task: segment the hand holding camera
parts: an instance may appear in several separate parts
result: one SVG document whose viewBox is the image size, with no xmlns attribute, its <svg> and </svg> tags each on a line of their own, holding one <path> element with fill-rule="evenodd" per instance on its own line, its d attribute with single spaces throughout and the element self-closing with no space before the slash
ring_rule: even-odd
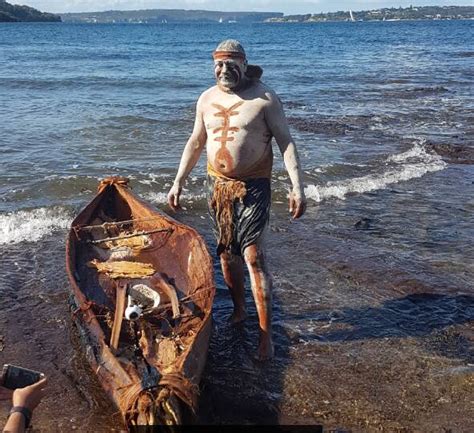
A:
<svg viewBox="0 0 474 433">
<path fill-rule="evenodd" d="M 3 368 L 0 378 L 0 395 L 12 394 L 11 390 L 13 390 L 11 415 L 8 420 L 4 431 L 22 432 L 29 426 L 33 410 L 36 408 L 45 394 L 45 388 L 47 384 L 47 380 L 43 373 L 7 364 Z"/>
<path fill-rule="evenodd" d="M 8 389 L 14 390 L 18 388 L 23 388 L 33 384 L 39 381 L 44 378 L 44 374 L 37 371 L 24 368 L 9 364 L 4 364 L 0 378 L 0 385 Z"/>
<path fill-rule="evenodd" d="M 23 407 L 28 408 L 31 412 L 36 408 L 45 394 L 45 388 L 47 384 L 47 380 L 48 379 L 44 378 L 39 381 L 31 385 L 27 386 L 23 388 L 18 388 L 13 392 L 12 403 L 14 407 Z"/>
</svg>

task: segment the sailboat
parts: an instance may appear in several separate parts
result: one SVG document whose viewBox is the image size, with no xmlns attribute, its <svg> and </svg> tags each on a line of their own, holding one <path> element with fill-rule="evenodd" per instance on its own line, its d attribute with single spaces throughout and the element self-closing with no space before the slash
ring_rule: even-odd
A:
<svg viewBox="0 0 474 433">
<path fill-rule="evenodd" d="M 352 10 L 349 11 L 350 15 L 350 21 L 354 22 L 357 20 L 355 20 L 353 15 Z"/>
</svg>

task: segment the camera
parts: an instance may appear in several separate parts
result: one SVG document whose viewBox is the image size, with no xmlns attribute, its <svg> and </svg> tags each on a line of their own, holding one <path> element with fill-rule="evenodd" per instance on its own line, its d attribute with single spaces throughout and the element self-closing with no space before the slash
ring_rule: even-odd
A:
<svg viewBox="0 0 474 433">
<path fill-rule="evenodd" d="M 4 364 L 0 378 L 0 385 L 6 388 L 14 390 L 14 389 L 21 388 L 31 385 L 37 382 L 43 378 L 44 374 L 40 372 L 32 370 L 9 364 Z"/>
</svg>

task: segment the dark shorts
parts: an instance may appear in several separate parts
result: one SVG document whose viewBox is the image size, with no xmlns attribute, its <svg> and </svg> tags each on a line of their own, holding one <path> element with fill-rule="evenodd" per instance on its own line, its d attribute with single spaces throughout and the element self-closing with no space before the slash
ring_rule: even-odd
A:
<svg viewBox="0 0 474 433">
<path fill-rule="evenodd" d="M 217 250 L 218 255 L 227 250 L 236 255 L 243 256 L 246 247 L 256 243 L 263 233 L 266 226 L 269 220 L 269 215 L 271 200 L 271 196 L 270 179 L 264 178 L 252 179 L 245 181 L 246 193 L 242 200 L 237 198 L 233 201 L 232 212 L 233 231 L 232 236 L 232 241 L 229 246 L 223 245 L 220 241 L 220 235 L 221 231 L 217 220 L 215 210 L 211 205 L 214 192 L 216 177 L 208 176 L 207 184 L 208 190 L 208 207 L 210 216 L 213 223 L 213 229 L 218 243 Z"/>
</svg>

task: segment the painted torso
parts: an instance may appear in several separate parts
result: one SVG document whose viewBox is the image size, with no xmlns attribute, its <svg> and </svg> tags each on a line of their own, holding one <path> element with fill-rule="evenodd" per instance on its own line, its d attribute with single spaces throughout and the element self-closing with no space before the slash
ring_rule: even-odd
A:
<svg viewBox="0 0 474 433">
<path fill-rule="evenodd" d="M 208 161 L 214 170 L 228 177 L 237 178 L 255 177 L 255 173 L 270 172 L 273 158 L 271 146 L 272 135 L 265 119 L 265 107 L 270 103 L 267 94 L 268 90 L 262 83 L 257 82 L 238 94 L 224 92 L 216 86 L 206 91 L 201 97 L 203 119 L 207 134 L 206 146 Z"/>
</svg>

